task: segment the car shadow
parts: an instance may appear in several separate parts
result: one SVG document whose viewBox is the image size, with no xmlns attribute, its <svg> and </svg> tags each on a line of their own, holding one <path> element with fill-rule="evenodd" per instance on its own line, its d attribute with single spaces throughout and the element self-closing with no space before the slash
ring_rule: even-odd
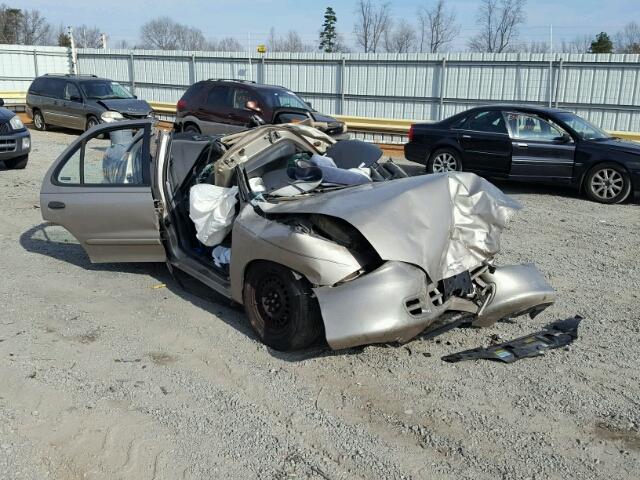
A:
<svg viewBox="0 0 640 480">
<path fill-rule="evenodd" d="M 62 228 L 46 222 L 44 222 L 22 233 L 19 240 L 21 246 L 28 252 L 46 256 L 90 271 L 119 272 L 153 277 L 160 284 L 165 285 L 168 290 L 182 299 L 218 318 L 241 333 L 255 341 L 260 342 L 250 325 L 241 307 L 237 304 L 217 293 L 196 279 L 182 272 L 174 272 L 173 276 L 164 263 L 116 263 L 92 264 L 84 250 L 78 243 L 71 242 L 47 230 L 53 228 Z M 331 350 L 323 339 L 315 345 L 305 350 L 296 352 L 280 352 L 265 346 L 266 350 L 275 358 L 289 362 L 297 362 L 320 357 L 359 353 L 362 349 L 350 349 L 338 351 Z"/>
</svg>

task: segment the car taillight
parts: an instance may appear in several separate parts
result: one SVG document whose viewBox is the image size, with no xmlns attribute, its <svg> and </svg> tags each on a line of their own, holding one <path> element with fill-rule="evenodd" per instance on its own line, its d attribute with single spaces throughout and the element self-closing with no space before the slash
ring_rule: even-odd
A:
<svg viewBox="0 0 640 480">
<path fill-rule="evenodd" d="M 176 107 L 178 111 L 184 110 L 186 107 L 186 101 L 182 99 L 180 99 L 177 103 Z"/>
<path fill-rule="evenodd" d="M 413 141 L 414 137 L 414 127 L 413 123 L 410 127 L 408 134 L 408 140 L 409 142 Z"/>
</svg>

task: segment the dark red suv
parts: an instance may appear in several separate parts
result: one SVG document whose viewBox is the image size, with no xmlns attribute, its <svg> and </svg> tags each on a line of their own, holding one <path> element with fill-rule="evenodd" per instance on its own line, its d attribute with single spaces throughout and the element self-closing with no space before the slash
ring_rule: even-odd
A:
<svg viewBox="0 0 640 480">
<path fill-rule="evenodd" d="M 176 131 L 189 131 L 207 134 L 226 134 L 238 132 L 262 124 L 275 124 L 299 122 L 309 118 L 323 125 L 319 128 L 336 139 L 348 138 L 345 124 L 332 117 L 321 114 L 313 109 L 310 104 L 302 100 L 297 94 L 282 87 L 246 81 L 218 79 L 201 81 L 191 86 L 177 103 L 177 113 L 174 127 Z"/>
</svg>

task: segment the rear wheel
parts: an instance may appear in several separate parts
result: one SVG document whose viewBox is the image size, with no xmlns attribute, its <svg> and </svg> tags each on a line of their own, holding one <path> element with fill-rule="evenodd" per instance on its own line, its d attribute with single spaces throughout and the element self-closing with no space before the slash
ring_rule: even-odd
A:
<svg viewBox="0 0 640 480">
<path fill-rule="evenodd" d="M 198 126 L 194 124 L 190 123 L 186 125 L 183 132 L 195 134 L 200 134 L 201 132 Z"/>
<path fill-rule="evenodd" d="M 594 167 L 588 174 L 585 180 L 585 190 L 588 197 L 594 201 L 607 204 L 613 204 L 620 203 L 627 199 L 631 192 L 631 183 L 627 172 L 621 167 L 614 163 L 604 163 Z"/>
<path fill-rule="evenodd" d="M 322 321 L 318 303 L 306 279 L 297 277 L 292 271 L 280 265 L 270 262 L 261 261 L 252 264 L 246 275 L 243 296 L 245 310 L 253 328 L 263 343 L 277 350 L 295 350 L 308 347 L 316 341 L 322 331 Z"/>
<path fill-rule="evenodd" d="M 10 169 L 23 169 L 27 166 L 28 160 L 28 155 L 23 155 L 25 156 L 22 156 L 7 160 L 4 160 L 5 166 Z"/>
<path fill-rule="evenodd" d="M 45 131 L 47 128 L 43 115 L 39 110 L 34 110 L 33 113 L 33 124 L 36 130 L 43 131 Z"/>
<path fill-rule="evenodd" d="M 427 164 L 427 173 L 443 173 L 453 171 L 462 171 L 462 165 L 458 153 L 449 149 L 440 149 L 432 154 Z"/>
</svg>

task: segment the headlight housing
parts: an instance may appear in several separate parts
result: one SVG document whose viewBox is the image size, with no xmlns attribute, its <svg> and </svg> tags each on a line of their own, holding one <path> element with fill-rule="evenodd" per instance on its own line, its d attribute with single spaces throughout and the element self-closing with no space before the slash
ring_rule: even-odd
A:
<svg viewBox="0 0 640 480">
<path fill-rule="evenodd" d="M 23 123 L 17 115 L 13 117 L 12 117 L 9 122 L 13 130 L 20 130 L 25 128 Z"/>
<path fill-rule="evenodd" d="M 119 121 L 124 119 L 123 115 L 119 112 L 113 111 L 106 111 L 101 114 L 101 118 L 103 122 L 107 123 Z"/>
</svg>

